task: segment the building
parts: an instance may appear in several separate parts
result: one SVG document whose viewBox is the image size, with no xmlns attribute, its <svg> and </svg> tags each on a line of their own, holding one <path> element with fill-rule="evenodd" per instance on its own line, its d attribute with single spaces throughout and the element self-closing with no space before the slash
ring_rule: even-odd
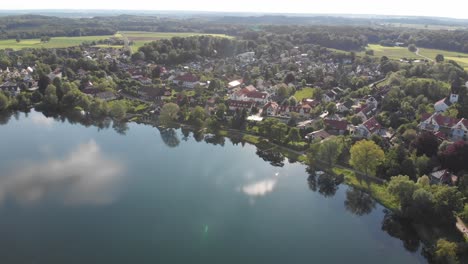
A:
<svg viewBox="0 0 468 264">
<path fill-rule="evenodd" d="M 249 111 L 249 113 L 254 106 L 255 106 L 255 102 L 251 101 L 242 101 L 230 100 L 228 104 L 229 110 L 231 111 L 235 111 L 239 109 L 241 110 L 245 109 Z"/>
<path fill-rule="evenodd" d="M 278 110 L 279 106 L 276 102 L 268 102 L 268 103 L 264 105 L 263 110 L 263 115 L 270 116 L 272 116 L 276 115 Z"/>
<path fill-rule="evenodd" d="M 374 134 L 378 134 L 381 131 L 382 127 L 375 117 L 373 117 L 356 127 L 355 132 L 354 130 L 354 135 L 360 137 L 368 138 Z"/>
<path fill-rule="evenodd" d="M 176 77 L 172 80 L 174 84 L 181 86 L 185 88 L 192 89 L 197 85 L 200 83 L 198 77 L 190 73 L 187 73 Z"/>
<path fill-rule="evenodd" d="M 449 172 L 446 168 L 445 170 L 441 170 L 433 172 L 430 175 L 430 180 L 431 184 L 445 184 L 455 186 L 458 180 L 458 177 Z"/>
<path fill-rule="evenodd" d="M 434 104 L 434 109 L 435 107 L 436 112 L 440 113 L 445 111 L 452 105 L 458 102 L 459 98 L 459 96 L 456 88 L 452 87 L 451 94 L 447 97 L 443 99 L 440 100 Z"/>
<path fill-rule="evenodd" d="M 235 92 L 230 95 L 230 99 L 236 101 L 252 101 L 257 103 L 266 104 L 268 101 L 269 94 L 265 92 L 261 92 L 257 90 L 254 86 L 251 85 L 244 88 L 239 91 Z"/>
<path fill-rule="evenodd" d="M 304 137 L 310 141 L 319 140 L 321 141 L 328 138 L 332 136 L 327 132 L 324 130 L 320 130 L 309 133 Z"/>
<path fill-rule="evenodd" d="M 324 120 L 325 130 L 329 133 L 335 135 L 343 135 L 348 129 L 348 125 L 347 121 L 343 120 L 325 119 Z"/>
</svg>

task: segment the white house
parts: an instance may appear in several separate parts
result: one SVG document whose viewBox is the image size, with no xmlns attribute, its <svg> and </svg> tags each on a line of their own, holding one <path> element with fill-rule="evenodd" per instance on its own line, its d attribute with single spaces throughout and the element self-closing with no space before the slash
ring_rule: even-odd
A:
<svg viewBox="0 0 468 264">
<path fill-rule="evenodd" d="M 434 109 L 435 107 L 436 112 L 443 112 L 447 110 L 451 105 L 458 102 L 459 96 L 458 94 L 452 93 L 451 92 L 450 96 L 439 101 L 434 104 Z"/>
<path fill-rule="evenodd" d="M 468 140 L 468 119 L 462 118 L 457 124 L 453 126 L 451 132 L 452 140 L 456 141 L 463 140 Z"/>
</svg>

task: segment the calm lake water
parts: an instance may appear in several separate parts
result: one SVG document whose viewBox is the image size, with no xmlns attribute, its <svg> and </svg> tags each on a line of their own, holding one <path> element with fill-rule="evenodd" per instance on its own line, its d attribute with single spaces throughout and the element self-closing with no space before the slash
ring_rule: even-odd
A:
<svg viewBox="0 0 468 264">
<path fill-rule="evenodd" d="M 234 144 L 228 139 L 216 145 L 203 141 L 197 142 L 192 135 L 185 137 L 180 130 L 161 131 L 151 126 L 129 124 L 124 136 L 113 129 L 101 129 L 54 120 L 36 112 L 11 117 L 8 123 L 4 118 L 0 133 L 0 263 L 70 264 L 137 263 L 424 263 L 417 246 L 408 246 L 383 230 L 384 208 L 373 203 L 366 195 L 343 185 L 335 186 L 325 179 L 309 184 L 305 165 L 284 161 L 283 167 L 273 166 L 256 154 L 256 147 L 251 145 Z"/>
</svg>

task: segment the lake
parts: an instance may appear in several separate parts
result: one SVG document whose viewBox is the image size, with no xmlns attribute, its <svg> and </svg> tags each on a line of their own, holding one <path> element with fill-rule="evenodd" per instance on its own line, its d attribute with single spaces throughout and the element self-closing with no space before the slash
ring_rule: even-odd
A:
<svg viewBox="0 0 468 264">
<path fill-rule="evenodd" d="M 420 252 L 419 241 L 401 237 L 401 225 L 381 206 L 373 202 L 366 194 L 342 185 L 336 185 L 325 176 L 309 181 L 305 165 L 285 161 L 275 166 L 257 155 L 257 147 L 221 138 L 206 138 L 179 129 L 161 130 L 151 126 L 131 123 L 120 129 L 103 129 L 45 117 L 42 113 L 32 112 L 27 115 L 23 113 L 1 119 L 0 136 L 0 263 L 68 264 L 137 263 L 394 263 L 426 263 Z"/>
</svg>

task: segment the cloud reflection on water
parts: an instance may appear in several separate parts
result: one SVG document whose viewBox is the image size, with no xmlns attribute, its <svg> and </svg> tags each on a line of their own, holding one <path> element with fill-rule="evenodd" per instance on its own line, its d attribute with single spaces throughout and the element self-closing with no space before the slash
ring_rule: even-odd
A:
<svg viewBox="0 0 468 264">
<path fill-rule="evenodd" d="M 259 181 L 242 187 L 242 191 L 246 194 L 250 196 L 263 196 L 273 191 L 274 189 L 277 184 L 277 179 L 267 179 L 265 180 Z"/>
<path fill-rule="evenodd" d="M 31 119 L 34 124 L 46 127 L 49 127 L 53 125 L 54 121 L 54 119 L 49 117 L 44 116 L 42 113 L 33 113 L 31 117 Z"/>
<path fill-rule="evenodd" d="M 25 204 L 33 203 L 47 198 L 58 199 L 65 204 L 106 204 L 110 203 L 114 200 L 119 183 L 123 176 L 124 168 L 122 164 L 114 160 L 105 157 L 101 150 L 94 140 L 88 142 L 80 145 L 69 153 L 62 159 L 51 159 L 46 161 L 29 164 L 25 166 L 17 168 L 11 173 L 4 176 L 0 177 L 0 203 L 7 199 L 12 199 L 20 203 Z"/>
</svg>

